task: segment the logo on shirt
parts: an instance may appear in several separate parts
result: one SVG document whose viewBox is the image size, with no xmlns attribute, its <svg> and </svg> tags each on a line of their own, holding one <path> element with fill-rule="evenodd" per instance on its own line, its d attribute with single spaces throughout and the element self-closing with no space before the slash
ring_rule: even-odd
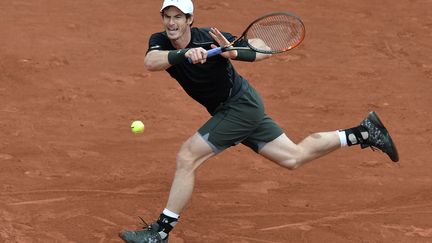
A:
<svg viewBox="0 0 432 243">
<path fill-rule="evenodd" d="M 158 45 L 154 45 L 156 46 L 152 46 L 151 45 L 150 50 L 156 49 L 160 49 L 162 47 Z"/>
</svg>

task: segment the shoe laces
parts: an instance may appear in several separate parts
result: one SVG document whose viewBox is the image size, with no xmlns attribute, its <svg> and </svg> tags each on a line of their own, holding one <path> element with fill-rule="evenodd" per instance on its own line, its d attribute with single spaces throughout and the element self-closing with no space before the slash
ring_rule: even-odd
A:
<svg viewBox="0 0 432 243">
<path fill-rule="evenodd" d="M 150 226 L 142 217 L 138 216 L 141 220 L 142 222 L 143 227 L 144 229 L 147 228 L 151 228 L 151 224 Z"/>
</svg>

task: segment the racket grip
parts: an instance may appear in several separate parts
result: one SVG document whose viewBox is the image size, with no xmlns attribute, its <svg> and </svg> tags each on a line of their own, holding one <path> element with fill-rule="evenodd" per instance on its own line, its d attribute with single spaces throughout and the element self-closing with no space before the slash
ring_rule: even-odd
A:
<svg viewBox="0 0 432 243">
<path fill-rule="evenodd" d="M 207 57 L 211 57 L 219 54 L 222 53 L 222 48 L 220 47 L 216 47 L 218 48 L 214 48 L 207 51 Z"/>
<path fill-rule="evenodd" d="M 207 58 L 210 57 L 217 55 L 221 53 L 222 53 L 222 48 L 220 47 L 216 47 L 218 48 L 214 48 L 207 51 Z M 188 58 L 189 63 L 193 63 L 192 62 L 191 58 Z"/>
</svg>

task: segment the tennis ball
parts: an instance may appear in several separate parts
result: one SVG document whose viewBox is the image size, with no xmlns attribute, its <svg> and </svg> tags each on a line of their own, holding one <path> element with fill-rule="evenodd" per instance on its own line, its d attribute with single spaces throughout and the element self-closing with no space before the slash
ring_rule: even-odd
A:
<svg viewBox="0 0 432 243">
<path fill-rule="evenodd" d="M 138 120 L 134 121 L 133 121 L 131 125 L 131 131 L 136 134 L 141 133 L 144 131 L 145 127 L 143 122 Z"/>
</svg>

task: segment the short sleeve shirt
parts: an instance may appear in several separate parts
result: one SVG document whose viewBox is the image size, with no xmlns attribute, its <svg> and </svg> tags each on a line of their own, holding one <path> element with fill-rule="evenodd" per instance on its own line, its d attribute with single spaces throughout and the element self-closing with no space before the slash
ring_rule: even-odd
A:
<svg viewBox="0 0 432 243">
<path fill-rule="evenodd" d="M 209 57 L 205 64 L 191 64 L 186 60 L 182 63 L 170 67 L 166 70 L 172 78 L 176 79 L 189 96 L 204 106 L 212 114 L 215 109 L 223 102 L 240 91 L 243 82 L 248 82 L 237 73 L 230 60 L 218 55 L 217 56 Z M 191 30 L 191 40 L 186 48 L 192 48 L 201 47 L 207 50 L 211 49 L 211 44 L 217 44 L 210 35 L 208 28 L 199 28 L 193 27 Z M 147 52 L 154 50 L 175 50 L 165 32 L 154 33 L 150 38 L 149 43 L 149 48 Z M 229 41 L 233 41 L 235 37 L 229 33 L 221 32 Z"/>
</svg>

